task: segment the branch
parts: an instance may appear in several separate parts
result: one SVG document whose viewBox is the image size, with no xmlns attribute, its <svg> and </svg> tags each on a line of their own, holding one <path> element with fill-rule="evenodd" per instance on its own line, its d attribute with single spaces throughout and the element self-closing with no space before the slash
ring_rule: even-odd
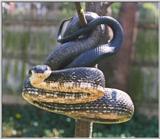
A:
<svg viewBox="0 0 160 139">
<path fill-rule="evenodd" d="M 78 16 L 79 16 L 81 26 L 83 27 L 84 26 L 87 24 L 87 21 L 84 15 L 83 9 L 81 7 L 80 2 L 75 2 L 75 4 Z"/>
</svg>

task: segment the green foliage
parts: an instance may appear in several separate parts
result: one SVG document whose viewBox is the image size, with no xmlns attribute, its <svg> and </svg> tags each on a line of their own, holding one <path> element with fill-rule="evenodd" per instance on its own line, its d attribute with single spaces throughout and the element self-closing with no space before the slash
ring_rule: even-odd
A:
<svg viewBox="0 0 160 139">
<path fill-rule="evenodd" d="M 61 5 L 60 11 L 61 10 L 62 17 L 61 18 L 60 16 L 61 20 L 63 19 L 67 19 L 70 18 L 77 13 L 76 12 L 75 4 L 70 2 L 63 2 Z"/>
<path fill-rule="evenodd" d="M 156 6 L 157 3 L 142 3 L 144 4 L 140 4 L 139 7 L 139 13 L 140 13 L 139 17 L 140 21 L 139 22 L 143 24 L 143 23 L 146 24 L 150 23 L 151 24 L 158 24 L 158 10 Z"/>
<path fill-rule="evenodd" d="M 112 12 L 112 16 L 116 18 L 118 18 L 120 8 L 122 4 L 123 3 L 116 3 L 118 2 L 114 3 L 111 5 Z"/>
<path fill-rule="evenodd" d="M 55 37 L 50 35 L 52 35 L 51 32 L 45 31 L 36 31 L 36 32 L 31 30 L 25 31 L 25 30 L 21 32 L 19 31 L 16 32 L 4 29 L 4 43 L 5 47 L 4 52 L 8 51 L 12 51 L 17 54 L 17 50 L 18 51 L 22 50 L 22 52 L 27 53 L 27 50 L 31 48 L 30 47 L 32 48 L 32 52 L 34 51 L 39 54 L 40 52 L 40 54 L 47 50 L 47 54 L 51 49 L 52 47 L 48 50 L 49 45 L 50 45 L 54 46 L 56 42 L 56 38 L 53 38 Z"/>
<path fill-rule="evenodd" d="M 16 38 L 20 38 L 21 34 L 13 34 L 13 32 L 10 32 L 6 30 L 4 30 L 4 35 L 3 39 L 5 47 L 7 47 L 9 49 L 10 48 L 11 49 L 15 48 L 15 47 L 20 45 L 20 43 L 19 39 Z"/>
<path fill-rule="evenodd" d="M 136 43 L 135 44 L 136 51 L 135 55 L 137 60 L 142 61 L 157 61 L 158 59 L 158 31 L 154 30 L 151 30 L 139 29 Z"/>
<path fill-rule="evenodd" d="M 155 117 L 149 120 L 146 116 L 139 114 L 138 115 L 136 111 L 132 119 L 129 121 L 125 123 L 110 125 L 108 125 L 96 124 L 94 130 L 96 137 L 98 132 L 99 134 L 101 131 L 101 135 L 109 137 L 158 137 L 158 119 Z"/>
<path fill-rule="evenodd" d="M 37 108 L 30 105 L 20 106 L 13 105 L 11 106 L 3 105 L 2 114 L 3 117 L 2 122 L 2 133 L 3 137 L 9 136 L 11 137 L 15 136 L 16 138 L 17 136 L 24 137 L 74 137 L 75 120 L 74 122 L 74 120 L 70 118 L 65 116 L 47 112 Z M 158 137 L 158 118 L 156 117 L 149 119 L 145 116 L 139 114 L 138 115 L 136 111 L 135 114 L 131 120 L 125 123 L 119 124 L 110 125 L 100 124 L 94 124 L 93 133 L 93 137 Z"/>
<path fill-rule="evenodd" d="M 143 80 L 144 78 L 142 73 L 139 68 L 140 67 L 134 67 L 136 68 L 132 68 L 130 72 L 131 73 L 129 79 L 128 88 L 129 88 L 128 92 L 130 92 L 130 95 L 133 100 L 134 98 L 134 102 L 135 100 L 136 102 L 142 100 L 143 94 L 143 89 L 144 85 L 143 82 L 144 82 Z"/>
<path fill-rule="evenodd" d="M 19 133 L 18 136 L 30 137 L 34 137 L 53 136 L 62 136 L 64 133 L 66 137 L 72 135 L 74 131 L 74 127 L 72 123 L 74 122 L 73 119 L 59 115 L 50 113 L 49 112 L 45 112 L 37 108 L 35 108 L 28 106 L 19 106 L 17 109 L 17 106 L 4 106 L 3 109 L 3 135 L 7 133 L 8 128 L 9 128 L 16 131 L 16 133 Z M 10 135 L 13 136 L 13 134 Z M 27 112 L 26 110 L 27 108 Z M 65 128 L 65 132 L 64 130 Z"/>
</svg>

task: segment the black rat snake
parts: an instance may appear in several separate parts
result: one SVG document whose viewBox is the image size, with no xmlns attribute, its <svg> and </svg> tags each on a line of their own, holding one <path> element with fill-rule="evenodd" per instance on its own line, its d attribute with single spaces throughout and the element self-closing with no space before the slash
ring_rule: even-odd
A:
<svg viewBox="0 0 160 139">
<path fill-rule="evenodd" d="M 47 58 L 43 65 L 38 65 L 34 67 L 29 70 L 29 74 L 25 80 L 23 89 L 22 94 L 25 100 L 34 105 L 48 111 L 66 115 L 78 119 L 89 120 L 89 121 L 105 123 L 119 123 L 127 121 L 131 118 L 134 112 L 134 106 L 131 99 L 128 94 L 120 90 L 111 88 L 105 88 L 105 79 L 103 73 L 98 69 L 92 67 L 101 59 L 107 56 L 109 56 L 117 52 L 120 47 L 122 43 L 123 37 L 123 31 L 120 24 L 114 19 L 110 17 L 106 16 L 100 17 L 94 13 L 89 12 L 84 14 L 88 22 L 87 27 L 81 28 L 79 24 L 79 20 L 77 16 L 74 16 L 67 25 L 66 29 L 64 31 L 62 36 L 60 35 L 62 31 L 62 27 L 64 23 L 61 24 L 58 35 L 58 41 L 62 43 L 54 49 L 51 53 Z M 102 39 L 105 27 L 101 24 L 106 24 L 110 26 L 113 31 L 113 39 L 109 42 L 105 44 Z"/>
</svg>

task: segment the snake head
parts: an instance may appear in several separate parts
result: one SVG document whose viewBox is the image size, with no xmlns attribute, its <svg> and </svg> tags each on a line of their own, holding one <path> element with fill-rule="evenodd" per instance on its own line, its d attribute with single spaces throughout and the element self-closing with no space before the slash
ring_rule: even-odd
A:
<svg viewBox="0 0 160 139">
<path fill-rule="evenodd" d="M 76 16 L 71 17 L 73 18 L 67 19 L 63 21 L 62 22 L 58 31 L 57 37 L 57 41 L 61 43 L 65 43 L 69 41 L 74 41 L 72 40 L 87 38 L 89 34 L 93 31 L 93 29 L 86 32 L 85 32 L 81 30 L 82 28 L 78 15 L 74 15 Z M 98 18 L 99 16 L 95 13 L 91 12 L 87 12 L 86 11 L 85 16 L 87 23 L 91 22 L 92 20 Z"/>
<path fill-rule="evenodd" d="M 50 76 L 51 72 L 52 72 L 50 67 L 46 65 L 39 65 L 32 67 L 29 71 L 30 78 L 29 76 L 29 78 L 32 85 L 35 84 L 43 82 L 44 80 Z"/>
</svg>

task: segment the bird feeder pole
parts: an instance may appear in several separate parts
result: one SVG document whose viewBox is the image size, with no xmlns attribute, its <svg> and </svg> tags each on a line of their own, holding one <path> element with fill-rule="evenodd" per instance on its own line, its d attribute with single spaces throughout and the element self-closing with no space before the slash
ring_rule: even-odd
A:
<svg viewBox="0 0 160 139">
<path fill-rule="evenodd" d="M 77 119 L 75 123 L 75 137 L 90 137 L 90 138 L 92 137 L 92 133 L 93 123 L 91 122 L 81 120 Z M 80 23 L 81 27 L 84 27 L 87 23 L 87 21 L 84 15 L 83 9 L 81 7 L 80 2 L 75 2 L 75 4 L 76 8 Z"/>
</svg>

